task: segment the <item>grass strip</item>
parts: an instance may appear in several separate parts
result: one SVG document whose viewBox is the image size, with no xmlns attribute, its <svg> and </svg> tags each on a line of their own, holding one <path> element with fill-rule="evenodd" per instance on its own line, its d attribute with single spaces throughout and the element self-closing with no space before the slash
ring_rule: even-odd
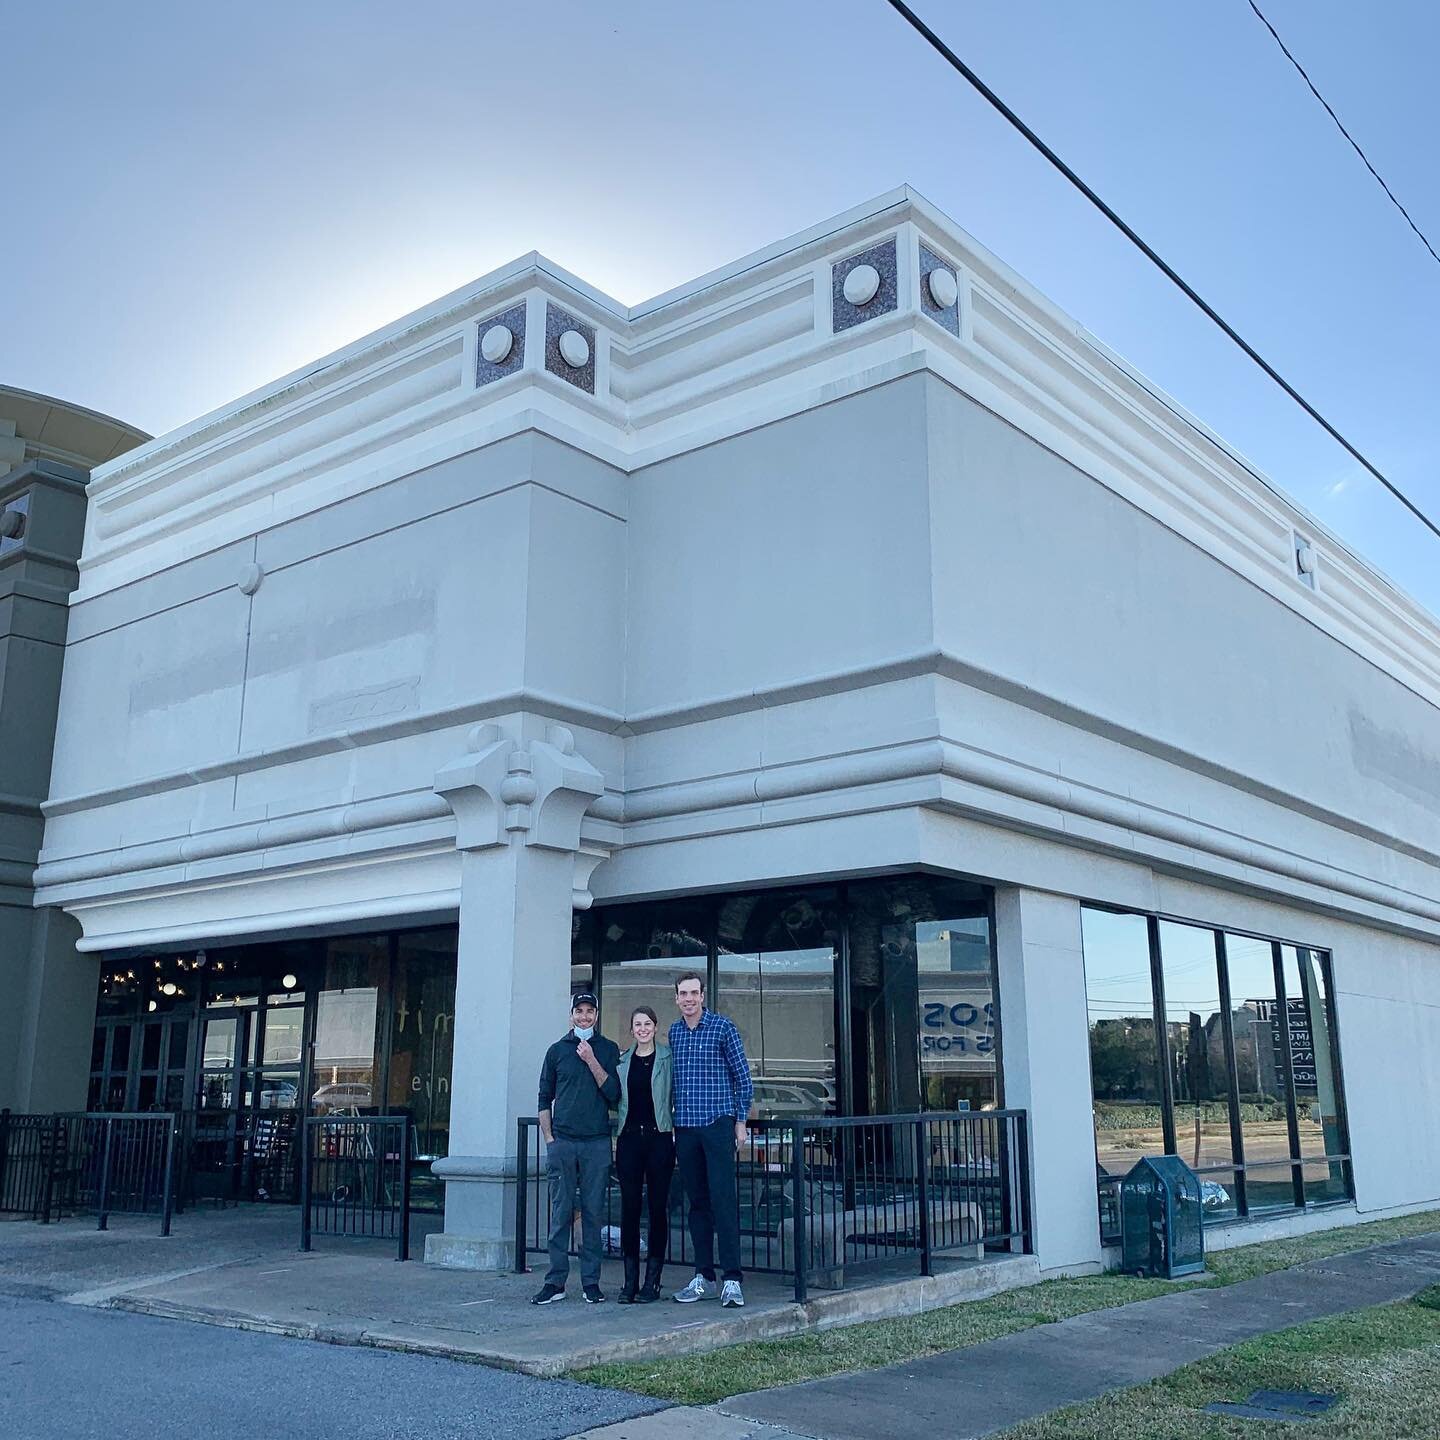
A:
<svg viewBox="0 0 1440 1440">
<path fill-rule="evenodd" d="M 836 1328 L 778 1340 L 742 1343 L 698 1355 L 594 1366 L 572 1373 L 571 1379 L 688 1405 L 706 1405 L 735 1394 L 844 1373 L 877 1368 L 968 1346 L 1091 1311 L 1131 1303 L 1195 1286 L 1231 1284 L 1312 1260 L 1440 1230 L 1440 1210 L 1265 1242 L 1208 1256 L 1209 1273 L 1190 1282 L 1141 1279 L 1113 1274 L 1062 1279 L 918 1314 Z"/>
<path fill-rule="evenodd" d="M 1349 1312 L 1250 1340 L 1162 1378 L 1043 1416 L 1003 1432 L 1004 1440 L 1238 1440 L 1292 1440 L 1303 1433 L 1304 1440 L 1417 1440 L 1440 1433 L 1435 1409 L 1440 1390 L 1440 1289 L 1438 1285 L 1411 1300 Z M 1245 1420 L 1204 1414 L 1204 1406 L 1216 1401 L 1242 1402 L 1261 1388 L 1339 1393 L 1341 1403 L 1325 1416 L 1304 1423 Z"/>
</svg>

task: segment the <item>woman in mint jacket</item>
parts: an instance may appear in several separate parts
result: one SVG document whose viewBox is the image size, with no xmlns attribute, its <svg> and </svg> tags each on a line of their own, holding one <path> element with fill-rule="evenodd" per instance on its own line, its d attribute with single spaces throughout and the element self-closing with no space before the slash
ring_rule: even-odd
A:
<svg viewBox="0 0 1440 1440">
<path fill-rule="evenodd" d="M 669 1190 L 675 1165 L 672 1095 L 673 1068 L 670 1047 L 656 1042 L 657 1016 L 649 1006 L 638 1006 L 631 1015 L 632 1045 L 621 1054 L 617 1070 L 622 1094 L 615 1114 L 616 1144 L 615 1167 L 621 1190 L 621 1247 L 625 1276 L 618 1303 L 653 1302 L 659 1298 L 669 1236 Z M 639 1276 L 639 1234 L 642 1199 L 648 1200 L 648 1258 L 643 1288 Z"/>
</svg>

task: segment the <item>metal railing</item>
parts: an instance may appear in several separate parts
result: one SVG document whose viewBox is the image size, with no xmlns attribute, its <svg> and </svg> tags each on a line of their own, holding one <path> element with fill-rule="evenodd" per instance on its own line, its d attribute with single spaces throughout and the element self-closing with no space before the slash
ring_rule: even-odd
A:
<svg viewBox="0 0 1440 1440">
<path fill-rule="evenodd" d="M 395 1241 L 398 1261 L 409 1259 L 410 1187 L 410 1116 L 400 1115 L 360 1117 L 332 1116 L 309 1118 L 303 1124 L 300 1172 L 301 1250 L 311 1250 L 313 1234 Z"/>
<path fill-rule="evenodd" d="M 796 1299 L 803 1302 L 810 1286 L 844 1286 L 847 1272 L 878 1262 L 914 1261 L 922 1274 L 931 1275 L 936 1257 L 979 1258 L 988 1249 L 1022 1251 L 1030 1249 L 1030 1191 L 1025 1111 L 997 1111 L 852 1117 L 808 1116 L 752 1122 L 750 1143 L 737 1159 L 737 1205 L 743 1269 L 792 1275 Z M 551 1220 L 550 1196 L 537 1120 L 522 1117 L 517 1123 L 517 1180 L 515 1196 L 516 1269 L 526 1270 L 526 1256 L 545 1251 Z M 691 1260 L 682 1180 L 677 1170 L 670 1192 L 667 1261 L 683 1266 Z M 607 1241 L 618 1232 L 619 1189 L 612 1169 L 605 1202 Z"/>
<path fill-rule="evenodd" d="M 99 1230 L 107 1229 L 111 1213 L 160 1214 L 162 1235 L 169 1235 L 176 1196 L 177 1116 L 171 1113 L 26 1115 L 0 1111 L 0 1211 L 47 1222 L 65 1214 L 95 1213 Z"/>
</svg>

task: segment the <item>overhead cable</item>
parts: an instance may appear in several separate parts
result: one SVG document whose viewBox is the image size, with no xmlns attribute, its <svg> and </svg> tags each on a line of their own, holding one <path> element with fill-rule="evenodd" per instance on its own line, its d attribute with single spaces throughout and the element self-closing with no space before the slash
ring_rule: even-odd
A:
<svg viewBox="0 0 1440 1440">
<path fill-rule="evenodd" d="M 886 1 L 994 108 L 1190 300 L 1268 376 L 1370 474 L 1439 539 L 1440 527 L 1390 480 L 1251 345 L 975 73 L 903 0 Z"/>
<path fill-rule="evenodd" d="M 1395 207 L 1401 214 L 1436 262 L 1440 264 L 1440 255 L 1380 174 L 1311 79 L 1305 69 L 1286 45 L 1271 22 L 1258 7 L 1254 0 L 1248 0 L 1251 9 L 1271 35 L 1282 52 L 1304 81 L 1317 101 L 1322 105 L 1342 135 L 1346 139 Z"/>
</svg>

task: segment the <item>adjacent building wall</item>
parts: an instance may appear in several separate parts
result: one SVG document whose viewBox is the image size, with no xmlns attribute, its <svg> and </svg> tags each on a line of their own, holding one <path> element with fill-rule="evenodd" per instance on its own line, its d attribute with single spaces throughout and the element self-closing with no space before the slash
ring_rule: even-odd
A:
<svg viewBox="0 0 1440 1440">
<path fill-rule="evenodd" d="M 43 835 L 40 806 L 47 794 L 66 633 L 66 599 L 74 584 L 85 510 L 84 472 L 49 460 L 30 460 L 0 475 L 0 511 L 19 516 L 20 534 L 0 540 L 0 997 L 0 1107 L 23 1110 L 52 1105 L 74 1108 L 84 1104 L 88 1042 L 69 1016 L 87 1008 L 93 1012 L 98 967 L 93 960 L 75 961 L 72 946 L 79 927 L 58 913 L 33 911 L 32 873 Z"/>
</svg>

